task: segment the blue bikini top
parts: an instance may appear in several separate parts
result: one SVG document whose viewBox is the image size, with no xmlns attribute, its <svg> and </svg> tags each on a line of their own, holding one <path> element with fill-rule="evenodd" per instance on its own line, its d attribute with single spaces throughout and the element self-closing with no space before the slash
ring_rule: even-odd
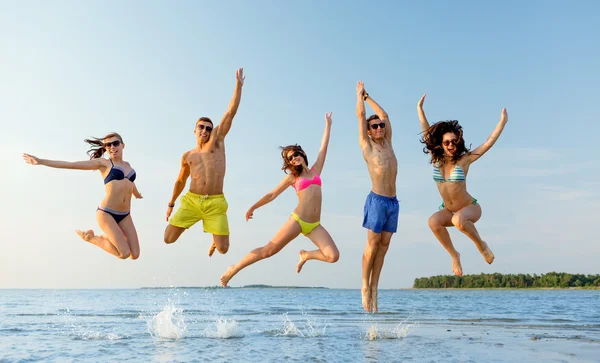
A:
<svg viewBox="0 0 600 363">
<path fill-rule="evenodd" d="M 112 165 L 111 169 L 108 174 L 104 180 L 104 184 L 106 184 L 112 181 L 113 180 L 122 180 L 126 178 L 132 182 L 134 182 L 136 178 L 136 173 L 134 169 L 133 169 L 128 173 L 130 174 L 125 175 L 124 171 L 120 166 L 114 165 L 114 164 L 110 158 L 109 161 L 110 160 Z"/>
</svg>

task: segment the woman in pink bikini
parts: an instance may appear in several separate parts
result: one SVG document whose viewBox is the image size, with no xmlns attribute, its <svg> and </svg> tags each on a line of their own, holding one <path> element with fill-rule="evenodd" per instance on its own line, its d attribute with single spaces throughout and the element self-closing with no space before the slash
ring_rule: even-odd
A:
<svg viewBox="0 0 600 363">
<path fill-rule="evenodd" d="M 316 161 L 309 170 L 307 155 L 299 145 L 290 145 L 282 148 L 283 168 L 286 175 L 276 188 L 264 196 L 249 209 L 246 214 L 246 220 L 252 219 L 254 211 L 272 201 L 291 185 L 296 191 L 299 202 L 288 220 L 280 229 L 269 243 L 250 252 L 235 265 L 230 266 L 220 279 L 222 286 L 226 286 L 231 278 L 244 268 L 258 261 L 272 256 L 277 253 L 301 233 L 310 239 L 319 249 L 311 251 L 300 250 L 300 260 L 297 266 L 297 272 L 300 272 L 305 262 L 312 259 L 333 263 L 339 260 L 339 252 L 333 240 L 327 231 L 320 223 L 322 197 L 320 176 L 325 160 L 330 136 L 331 122 L 331 112 L 325 115 L 326 124 L 319 153 Z"/>
</svg>

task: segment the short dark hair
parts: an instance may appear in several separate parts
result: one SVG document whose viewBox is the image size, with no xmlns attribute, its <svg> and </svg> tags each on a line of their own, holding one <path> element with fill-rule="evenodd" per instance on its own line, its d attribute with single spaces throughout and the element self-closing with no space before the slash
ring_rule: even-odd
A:
<svg viewBox="0 0 600 363">
<path fill-rule="evenodd" d="M 196 123 L 197 125 L 199 121 L 209 122 L 212 126 L 213 124 L 213 123 L 211 119 L 207 117 L 200 117 Z"/>
<path fill-rule="evenodd" d="M 373 120 L 380 120 L 379 116 L 375 114 L 374 114 L 370 116 L 369 116 L 366 121 L 368 123 Z"/>
</svg>

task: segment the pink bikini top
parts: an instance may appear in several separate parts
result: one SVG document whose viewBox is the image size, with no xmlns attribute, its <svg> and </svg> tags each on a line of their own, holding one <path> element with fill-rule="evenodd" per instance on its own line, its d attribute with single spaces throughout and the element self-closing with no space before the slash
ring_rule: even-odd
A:
<svg viewBox="0 0 600 363">
<path fill-rule="evenodd" d="M 294 184 L 293 185 L 294 189 L 298 192 L 303 190 L 307 188 L 308 186 L 312 185 L 316 185 L 321 186 L 322 182 L 320 177 L 317 172 L 313 179 L 309 179 L 301 177 L 297 178 Z M 315 169 L 311 169 L 312 172 Z"/>
</svg>

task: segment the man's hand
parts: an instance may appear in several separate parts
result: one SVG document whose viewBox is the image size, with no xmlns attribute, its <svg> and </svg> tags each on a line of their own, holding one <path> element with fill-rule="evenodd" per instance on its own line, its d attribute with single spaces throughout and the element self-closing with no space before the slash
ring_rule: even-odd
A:
<svg viewBox="0 0 600 363">
<path fill-rule="evenodd" d="M 357 95 L 361 97 L 361 99 L 364 95 L 365 90 L 364 89 L 364 82 L 360 81 L 358 81 L 356 89 L 357 91 Z"/>
<path fill-rule="evenodd" d="M 246 221 L 248 221 L 248 220 L 253 218 L 253 215 L 254 209 L 250 208 L 246 213 Z"/>
<path fill-rule="evenodd" d="M 173 209 L 174 208 L 169 206 L 166 213 L 166 221 L 168 222 L 170 216 L 173 210 Z"/>
</svg>

